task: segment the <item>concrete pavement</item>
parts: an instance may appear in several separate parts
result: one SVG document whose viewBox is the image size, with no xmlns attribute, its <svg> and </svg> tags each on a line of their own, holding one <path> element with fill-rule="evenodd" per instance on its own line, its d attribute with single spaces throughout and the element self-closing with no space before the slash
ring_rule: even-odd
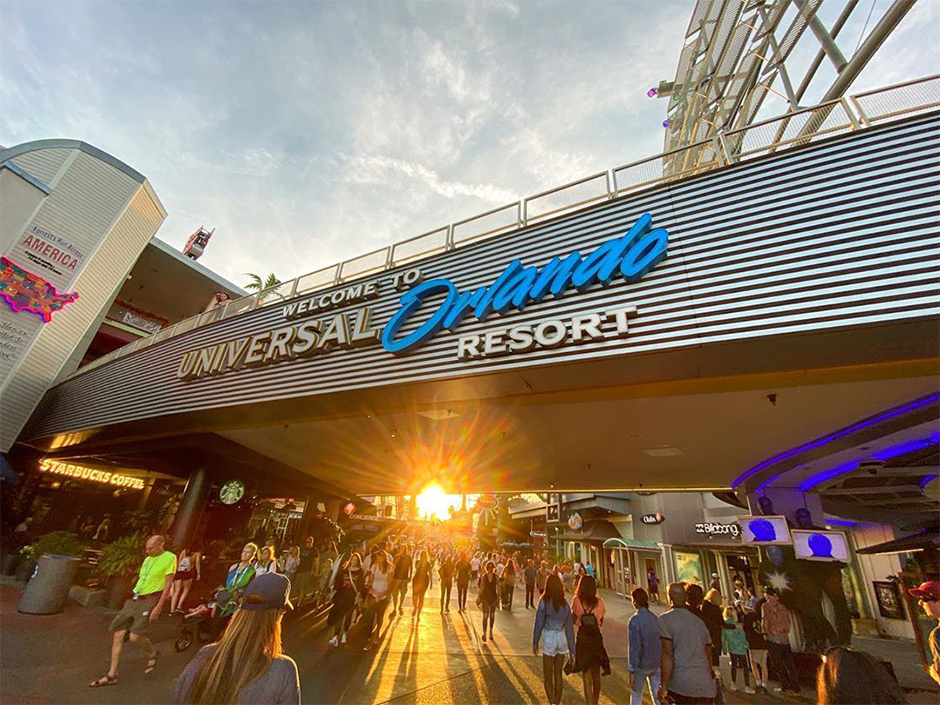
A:
<svg viewBox="0 0 940 705">
<path fill-rule="evenodd" d="M 465 616 L 457 613 L 454 599 L 450 615 L 440 615 L 435 591 L 430 593 L 421 620 L 411 620 L 409 597 L 405 614 L 386 620 L 381 645 L 375 652 L 362 652 L 363 635 L 355 629 L 349 644 L 336 650 L 329 647 L 324 613 L 299 609 L 284 622 L 285 651 L 298 662 L 304 703 L 545 703 L 541 680 L 541 659 L 530 652 L 534 612 L 521 607 L 519 591 L 513 612 L 498 612 L 494 643 L 480 640 L 480 613 L 473 605 Z M 42 617 L 22 615 L 14 611 L 20 590 L 0 585 L 0 672 L 0 702 L 5 703 L 172 703 L 174 681 L 196 650 L 177 655 L 169 642 L 158 645 L 163 655 L 156 673 L 144 677 L 145 656 L 128 644 L 117 686 L 89 690 L 86 683 L 106 671 L 108 656 L 107 615 L 97 614 L 70 603 L 62 614 Z M 629 702 L 626 680 L 627 619 L 633 608 L 620 597 L 605 594 L 609 616 L 604 626 L 605 641 L 612 661 L 613 674 L 603 680 L 602 704 Z M 783 698 L 747 695 L 726 690 L 727 703 L 781 703 Z M 564 703 L 583 702 L 579 676 L 566 677 Z M 815 702 L 813 692 L 788 702 Z M 910 702 L 936 702 L 914 695 Z"/>
</svg>

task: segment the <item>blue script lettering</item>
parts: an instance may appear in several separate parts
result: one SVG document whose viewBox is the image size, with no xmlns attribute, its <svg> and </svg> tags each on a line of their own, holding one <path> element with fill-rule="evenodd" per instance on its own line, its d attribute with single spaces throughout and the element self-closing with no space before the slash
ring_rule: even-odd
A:
<svg viewBox="0 0 940 705">
<path fill-rule="evenodd" d="M 664 228 L 652 229 L 652 217 L 647 213 L 639 218 L 625 235 L 605 242 L 585 257 L 578 251 L 561 258 L 556 257 L 540 268 L 523 266 L 519 260 L 513 260 L 490 286 L 477 288 L 471 292 L 461 292 L 448 279 L 437 279 L 424 282 L 407 292 L 400 300 L 401 307 L 386 324 L 382 334 L 382 343 L 386 350 L 396 354 L 404 354 L 426 342 L 443 328 L 454 331 L 471 311 L 478 320 L 483 321 L 493 312 L 502 315 L 513 309 L 522 311 L 529 302 L 540 302 L 548 294 L 560 299 L 571 286 L 582 292 L 597 282 L 606 287 L 618 272 L 629 283 L 638 281 L 667 256 L 668 234 Z M 398 339 L 398 334 L 405 323 L 422 305 L 428 297 L 445 293 L 445 299 L 417 329 Z"/>
</svg>

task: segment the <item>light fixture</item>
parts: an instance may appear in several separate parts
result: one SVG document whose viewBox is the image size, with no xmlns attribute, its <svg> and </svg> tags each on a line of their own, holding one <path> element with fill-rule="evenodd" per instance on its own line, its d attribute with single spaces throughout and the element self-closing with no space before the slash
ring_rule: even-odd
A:
<svg viewBox="0 0 940 705">
<path fill-rule="evenodd" d="M 680 449 L 674 446 L 664 446 L 660 447 L 643 449 L 643 453 L 651 457 L 660 457 L 677 456 L 685 454 Z"/>
</svg>

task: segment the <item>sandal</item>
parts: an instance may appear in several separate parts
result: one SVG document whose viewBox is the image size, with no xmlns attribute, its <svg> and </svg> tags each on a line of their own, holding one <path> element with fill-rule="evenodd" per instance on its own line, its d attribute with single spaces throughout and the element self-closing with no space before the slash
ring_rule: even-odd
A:
<svg viewBox="0 0 940 705">
<path fill-rule="evenodd" d="M 155 652 L 154 655 L 148 658 L 147 665 L 143 673 L 146 675 L 153 673 L 159 660 L 159 652 Z"/>
<path fill-rule="evenodd" d="M 112 677 L 106 674 L 105 675 L 88 684 L 89 687 L 94 688 L 113 685 L 117 685 L 117 677 Z"/>
</svg>

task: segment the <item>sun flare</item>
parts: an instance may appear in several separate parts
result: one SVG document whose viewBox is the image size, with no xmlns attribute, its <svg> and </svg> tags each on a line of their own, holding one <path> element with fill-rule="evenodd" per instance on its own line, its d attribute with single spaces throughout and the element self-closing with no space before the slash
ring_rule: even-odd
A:
<svg viewBox="0 0 940 705">
<path fill-rule="evenodd" d="M 429 484 L 416 496 L 416 503 L 419 517 L 426 519 L 436 518 L 441 519 L 449 519 L 449 507 L 459 509 L 461 505 L 461 499 L 460 495 L 447 494 L 439 484 Z"/>
</svg>

